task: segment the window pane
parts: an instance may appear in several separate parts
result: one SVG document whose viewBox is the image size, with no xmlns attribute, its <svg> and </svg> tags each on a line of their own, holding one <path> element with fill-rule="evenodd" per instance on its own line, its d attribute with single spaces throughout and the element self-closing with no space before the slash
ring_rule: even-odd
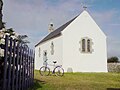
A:
<svg viewBox="0 0 120 90">
<path fill-rule="evenodd" d="M 86 43 L 85 45 L 85 39 L 82 39 L 82 52 L 85 52 L 85 47 Z"/>
<path fill-rule="evenodd" d="M 90 52 L 90 48 L 91 48 L 90 44 L 90 40 L 88 38 L 87 43 L 87 52 Z"/>
</svg>

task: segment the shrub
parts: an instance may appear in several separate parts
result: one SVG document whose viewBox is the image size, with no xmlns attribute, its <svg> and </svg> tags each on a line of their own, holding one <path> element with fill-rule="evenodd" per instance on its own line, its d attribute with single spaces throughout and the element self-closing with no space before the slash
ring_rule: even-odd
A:
<svg viewBox="0 0 120 90">
<path fill-rule="evenodd" d="M 114 56 L 116 57 L 111 57 L 107 59 L 107 62 L 110 63 L 118 63 L 119 61 L 118 57 Z"/>
</svg>

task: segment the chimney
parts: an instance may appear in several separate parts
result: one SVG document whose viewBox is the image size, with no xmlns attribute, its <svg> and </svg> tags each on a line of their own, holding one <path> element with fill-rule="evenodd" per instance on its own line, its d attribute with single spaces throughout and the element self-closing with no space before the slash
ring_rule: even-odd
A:
<svg viewBox="0 0 120 90">
<path fill-rule="evenodd" d="M 49 33 L 50 33 L 54 31 L 53 24 L 54 23 L 50 23 L 49 26 L 49 31 L 48 29 Z"/>
</svg>

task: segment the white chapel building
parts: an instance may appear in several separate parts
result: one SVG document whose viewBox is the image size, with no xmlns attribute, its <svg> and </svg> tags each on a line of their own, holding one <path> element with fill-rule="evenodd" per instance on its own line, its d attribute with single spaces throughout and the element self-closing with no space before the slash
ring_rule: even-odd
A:
<svg viewBox="0 0 120 90">
<path fill-rule="evenodd" d="M 65 72 L 107 72 L 107 53 L 106 40 L 106 36 L 99 27 L 86 10 L 84 10 L 81 14 L 75 17 L 71 20 L 64 24 L 60 27 L 55 30 L 53 29 L 53 25 L 51 22 L 49 29 L 50 33 L 37 44 L 35 46 L 35 69 L 39 70 L 41 66 L 43 66 L 45 56 L 47 59 L 48 66 L 53 64 L 53 61 L 57 61 L 56 65 L 62 65 L 62 68 L 63 66 Z"/>
</svg>

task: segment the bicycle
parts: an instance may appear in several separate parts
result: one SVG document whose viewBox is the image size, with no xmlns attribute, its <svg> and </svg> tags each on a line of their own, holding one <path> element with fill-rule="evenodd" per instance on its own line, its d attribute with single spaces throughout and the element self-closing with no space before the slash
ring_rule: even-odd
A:
<svg viewBox="0 0 120 90">
<path fill-rule="evenodd" d="M 52 74 L 54 74 L 58 76 L 63 76 L 64 74 L 64 68 L 63 70 L 62 65 L 56 65 L 58 66 L 55 65 L 57 62 L 58 61 L 54 61 L 53 60 L 54 66 L 53 64 L 54 68 L 52 72 Z M 46 65 L 44 66 L 42 66 L 39 71 L 42 77 L 43 76 L 49 76 L 50 74 L 50 68 Z"/>
</svg>

